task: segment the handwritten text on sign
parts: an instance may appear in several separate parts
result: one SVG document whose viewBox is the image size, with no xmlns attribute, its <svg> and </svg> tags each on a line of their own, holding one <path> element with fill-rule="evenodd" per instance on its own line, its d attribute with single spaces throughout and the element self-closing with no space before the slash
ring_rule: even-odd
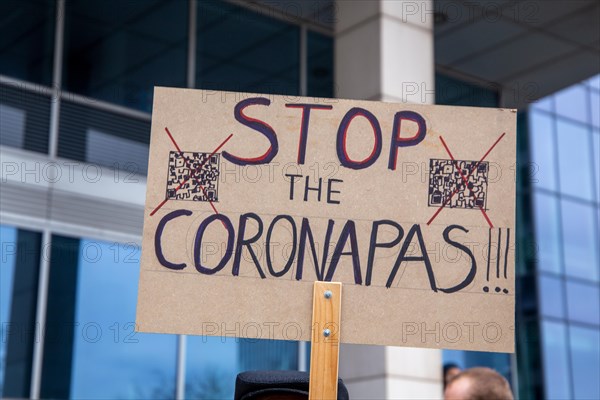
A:
<svg viewBox="0 0 600 400">
<path fill-rule="evenodd" d="M 312 281 L 343 281 L 345 294 L 342 306 L 342 342 L 501 351 L 514 351 L 514 286 L 515 114 L 513 110 L 450 107 L 318 99 L 167 88 L 155 88 L 137 323 L 142 331 L 300 340 L 310 340 Z"/>
</svg>

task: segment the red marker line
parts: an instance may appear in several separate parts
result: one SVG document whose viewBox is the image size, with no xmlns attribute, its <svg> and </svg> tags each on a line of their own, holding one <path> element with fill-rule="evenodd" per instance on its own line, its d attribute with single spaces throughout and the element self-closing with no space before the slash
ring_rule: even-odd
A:
<svg viewBox="0 0 600 400">
<path fill-rule="evenodd" d="M 447 145 L 442 136 L 440 136 L 440 140 L 442 143 L 446 151 L 450 157 L 453 162 L 456 163 L 456 161 L 453 156 L 450 150 Z"/>
<path fill-rule="evenodd" d="M 494 227 L 492 223 L 487 214 L 481 206 L 479 206 L 480 210 L 482 211 L 483 215 L 485 218 L 491 229 L 492 228 Z"/>
<path fill-rule="evenodd" d="M 165 130 L 172 142 L 180 154 L 182 152 L 178 145 L 174 139 L 172 135 L 167 127 L 165 127 Z"/>
<path fill-rule="evenodd" d="M 222 148 L 231 138 L 234 134 L 230 134 L 197 168 L 192 172 L 188 178 L 179 184 L 175 191 L 176 192 L 184 186 L 189 180 L 193 178 L 200 186 L 204 193 L 207 198 L 205 190 L 203 186 L 197 181 L 196 175 L 200 172 L 202 168 L 208 160 Z M 162 208 L 170 199 L 166 197 L 150 214 L 151 217 Z M 168 135 L 180 154 L 182 154 L 182 152 L 171 134 L 167 128 L 164 129 Z M 218 213 L 212 201 L 209 200 L 209 202 L 214 211 L 218 214 Z M 184 157 L 184 162 L 186 162 L 186 166 L 191 170 L 187 161 Z"/>
<path fill-rule="evenodd" d="M 196 176 L 201 170 L 204 165 L 219 149 L 223 147 L 226 142 L 234 135 L 230 134 L 209 156 L 200 164 L 198 168 L 196 168 L 188 178 L 183 182 L 180 185 L 176 190 L 177 190 L 191 179 L 196 177 Z"/>
<path fill-rule="evenodd" d="M 465 176 L 461 168 L 456 161 L 453 156 L 444 139 L 440 135 L 440 139 L 448 154 L 452 160 L 460 175 L 466 187 L 469 189 L 470 197 L 476 198 L 473 190 L 468 186 L 468 179 L 472 174 L 479 166 L 482 161 L 480 160 L 469 172 L 468 178 Z M 479 208 L 491 228 L 493 228 L 493 225 L 487 214 L 483 208 L 480 205 Z M 489 152 L 489 151 L 482 157 L 485 158 Z M 493 148 L 498 141 L 491 147 Z"/>
<path fill-rule="evenodd" d="M 504 132 L 496 141 L 484 155 L 481 159 L 477 165 L 479 165 L 489 154 L 501 140 L 506 134 L 506 132 Z"/>
<path fill-rule="evenodd" d="M 166 198 L 151 212 L 150 216 L 152 216 L 170 199 Z"/>
<path fill-rule="evenodd" d="M 464 182 L 468 187 L 468 179 L 472 174 L 486 158 L 495 147 L 502 139 L 506 135 L 505 131 L 494 143 L 487 151 L 479 161 L 469 172 L 466 179 L 462 170 L 458 165 L 444 139 L 440 135 L 440 139 L 446 151 L 454 163 L 458 170 Z M 458 192 L 458 186 L 438 209 L 426 224 L 430 225 L 433 221 L 439 214 L 442 210 L 449 202 L 454 195 Z M 493 228 L 493 225 L 491 221 L 483 208 L 479 205 L 479 209 L 480 209 L 489 226 Z M 471 197 L 475 193 L 469 188 Z"/>
<path fill-rule="evenodd" d="M 209 198 L 204 186 L 199 181 L 196 176 L 193 176 L 193 177 L 197 184 L 200 188 L 207 199 L 209 203 L 215 214 L 219 214 L 219 213 L 215 206 L 213 201 L 209 199 Z M 180 152 L 186 165 L 191 172 L 192 169 L 187 160 L 183 157 L 183 153 L 181 152 Z M 208 158 L 212 157 L 215 153 L 213 152 L 198 168 L 196 171 L 200 170 L 205 163 Z M 179 185 L 176 191 L 188 181 L 192 176 L 190 176 L 190 178 Z M 225 223 L 221 221 L 224 227 L 226 228 Z"/>
</svg>

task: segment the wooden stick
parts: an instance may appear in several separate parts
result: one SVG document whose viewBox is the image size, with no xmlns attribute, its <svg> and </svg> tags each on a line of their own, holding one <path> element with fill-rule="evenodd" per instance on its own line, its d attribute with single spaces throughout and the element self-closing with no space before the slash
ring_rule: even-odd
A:
<svg viewBox="0 0 600 400">
<path fill-rule="evenodd" d="M 333 400 L 337 399 L 339 357 L 339 350 L 341 303 L 341 294 L 342 284 L 337 282 L 314 282 L 312 326 L 312 334 L 310 368 L 309 400 Z"/>
</svg>

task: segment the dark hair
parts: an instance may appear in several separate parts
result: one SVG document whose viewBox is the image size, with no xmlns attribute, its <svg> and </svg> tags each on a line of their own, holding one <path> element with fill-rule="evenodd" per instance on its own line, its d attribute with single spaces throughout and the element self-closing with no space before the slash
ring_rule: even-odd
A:
<svg viewBox="0 0 600 400">
<path fill-rule="evenodd" d="M 457 364 L 453 363 L 445 363 L 443 366 L 443 372 L 442 379 L 444 391 L 449 382 L 448 377 L 448 372 L 453 369 L 457 368 L 460 372 L 461 371 L 460 367 Z"/>
<path fill-rule="evenodd" d="M 445 377 L 447 373 L 450 369 L 456 368 L 460 369 L 460 367 L 455 363 L 445 363 L 443 366 L 443 376 Z"/>
<path fill-rule="evenodd" d="M 501 375 L 492 369 L 483 367 L 478 367 L 465 370 L 456 376 L 448 382 L 448 387 L 459 380 L 467 378 L 470 382 L 468 393 L 464 400 L 513 400 L 514 398 L 508 381 Z"/>
</svg>

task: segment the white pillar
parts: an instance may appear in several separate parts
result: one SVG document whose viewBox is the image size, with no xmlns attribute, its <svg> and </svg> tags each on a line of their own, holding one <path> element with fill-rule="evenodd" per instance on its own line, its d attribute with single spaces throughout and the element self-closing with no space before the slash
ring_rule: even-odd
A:
<svg viewBox="0 0 600 400">
<path fill-rule="evenodd" d="M 336 28 L 335 61 L 336 97 L 343 98 L 375 100 L 397 102 L 434 103 L 434 63 L 433 6 L 432 1 L 372 0 L 336 0 Z M 346 382 L 352 399 L 388 398 L 393 399 L 433 399 L 442 397 L 442 370 L 441 351 L 436 350 L 378 346 L 343 345 L 340 351 L 340 376 Z"/>
</svg>

